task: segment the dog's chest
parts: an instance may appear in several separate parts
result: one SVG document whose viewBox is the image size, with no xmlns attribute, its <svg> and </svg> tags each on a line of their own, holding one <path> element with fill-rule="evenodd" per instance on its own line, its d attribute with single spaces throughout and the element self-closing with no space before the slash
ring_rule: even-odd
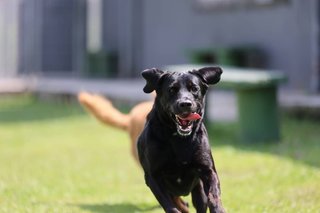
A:
<svg viewBox="0 0 320 213">
<path fill-rule="evenodd" d="M 166 165 L 163 169 L 161 173 L 162 179 L 163 179 L 167 189 L 173 194 L 178 196 L 179 195 L 185 195 L 189 194 L 193 187 L 198 181 L 198 177 L 199 177 L 197 169 L 193 167 L 190 163 L 178 162 L 174 162 L 176 163 L 171 162 L 171 164 Z"/>
<path fill-rule="evenodd" d="M 195 159 L 195 155 L 199 154 L 197 152 L 199 144 L 199 142 L 197 141 L 178 140 L 173 138 L 172 141 L 169 142 L 171 145 L 169 149 L 171 149 L 171 154 L 178 166 L 179 165 L 185 167 L 192 163 Z"/>
<path fill-rule="evenodd" d="M 172 194 L 177 195 L 185 195 L 189 194 L 193 187 L 198 181 L 199 175 L 199 170 L 197 167 L 197 162 L 194 162 L 194 157 L 195 151 L 193 146 L 189 146 L 185 144 L 183 146 L 179 146 L 179 144 L 175 144 L 178 146 L 172 146 L 171 155 L 167 156 L 167 160 L 162 166 L 161 175 L 167 187 Z"/>
</svg>

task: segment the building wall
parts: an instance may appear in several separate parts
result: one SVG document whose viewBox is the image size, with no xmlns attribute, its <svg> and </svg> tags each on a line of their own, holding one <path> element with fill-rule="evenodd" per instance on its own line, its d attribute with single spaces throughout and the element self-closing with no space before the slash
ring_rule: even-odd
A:
<svg viewBox="0 0 320 213">
<path fill-rule="evenodd" d="M 316 0 L 290 0 L 290 4 L 261 8 L 235 8 L 226 10 L 204 11 L 196 7 L 196 0 L 134 0 L 103 0 L 102 44 L 105 51 L 117 51 L 119 58 L 119 70 L 118 77 L 125 77 L 138 76 L 141 70 L 151 67 L 160 67 L 170 64 L 186 63 L 190 62 L 190 53 L 193 49 L 228 47 L 242 45 L 256 45 L 264 49 L 269 57 L 268 68 L 282 71 L 289 76 L 289 88 L 311 90 L 319 86 L 318 54 L 319 56 L 317 8 Z M 86 0 L 21 0 L 20 27 L 19 39 L 20 49 L 19 66 L 21 71 L 37 71 L 48 72 L 61 70 L 66 71 L 74 70 L 78 72 L 84 67 L 86 50 L 85 37 L 85 10 Z"/>
<path fill-rule="evenodd" d="M 143 29 L 143 67 L 160 67 L 167 64 L 188 63 L 189 59 L 188 51 L 193 49 L 204 48 L 229 47 L 234 45 L 253 44 L 263 48 L 269 56 L 269 68 L 274 69 L 281 70 L 289 76 L 289 87 L 297 89 L 311 89 L 311 80 L 315 75 L 315 66 L 312 62 L 312 46 L 314 46 L 314 34 L 315 32 L 313 28 L 315 11 L 314 0 L 305 1 L 299 0 L 292 0 L 288 5 L 278 5 L 273 7 L 261 8 L 248 8 L 234 9 L 219 11 L 202 11 L 195 6 L 195 0 L 164 0 L 160 1 L 153 0 L 145 2 Z"/>
</svg>

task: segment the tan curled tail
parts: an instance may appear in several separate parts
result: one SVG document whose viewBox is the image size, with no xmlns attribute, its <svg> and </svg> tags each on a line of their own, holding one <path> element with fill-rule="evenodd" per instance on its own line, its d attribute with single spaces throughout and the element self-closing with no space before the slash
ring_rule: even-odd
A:
<svg viewBox="0 0 320 213">
<path fill-rule="evenodd" d="M 87 93 L 88 92 L 82 92 L 78 94 L 78 99 L 82 106 L 83 106 L 100 121 L 105 124 L 118 128 L 125 130 L 128 130 L 129 122 L 129 115 L 127 115 L 121 112 L 113 106 L 111 102 L 107 99 L 99 95 Z"/>
</svg>

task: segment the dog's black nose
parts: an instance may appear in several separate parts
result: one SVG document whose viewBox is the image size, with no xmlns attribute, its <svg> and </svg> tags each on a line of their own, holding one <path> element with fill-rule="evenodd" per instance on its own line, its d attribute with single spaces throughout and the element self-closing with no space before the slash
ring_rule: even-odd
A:
<svg viewBox="0 0 320 213">
<path fill-rule="evenodd" d="M 189 100 L 185 100 L 180 102 L 179 103 L 178 105 L 181 110 L 185 110 L 189 109 L 192 105 L 192 102 Z"/>
</svg>

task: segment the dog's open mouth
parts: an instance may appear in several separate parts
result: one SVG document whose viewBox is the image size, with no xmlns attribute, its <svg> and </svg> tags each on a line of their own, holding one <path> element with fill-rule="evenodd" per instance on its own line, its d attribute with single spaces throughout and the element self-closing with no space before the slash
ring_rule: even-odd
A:
<svg viewBox="0 0 320 213">
<path fill-rule="evenodd" d="M 196 120 L 200 119 L 202 117 L 197 113 L 189 113 L 191 114 L 183 115 L 175 115 L 177 127 L 177 131 L 179 135 L 183 136 L 187 136 L 191 134 L 192 132 L 193 122 Z"/>
</svg>

